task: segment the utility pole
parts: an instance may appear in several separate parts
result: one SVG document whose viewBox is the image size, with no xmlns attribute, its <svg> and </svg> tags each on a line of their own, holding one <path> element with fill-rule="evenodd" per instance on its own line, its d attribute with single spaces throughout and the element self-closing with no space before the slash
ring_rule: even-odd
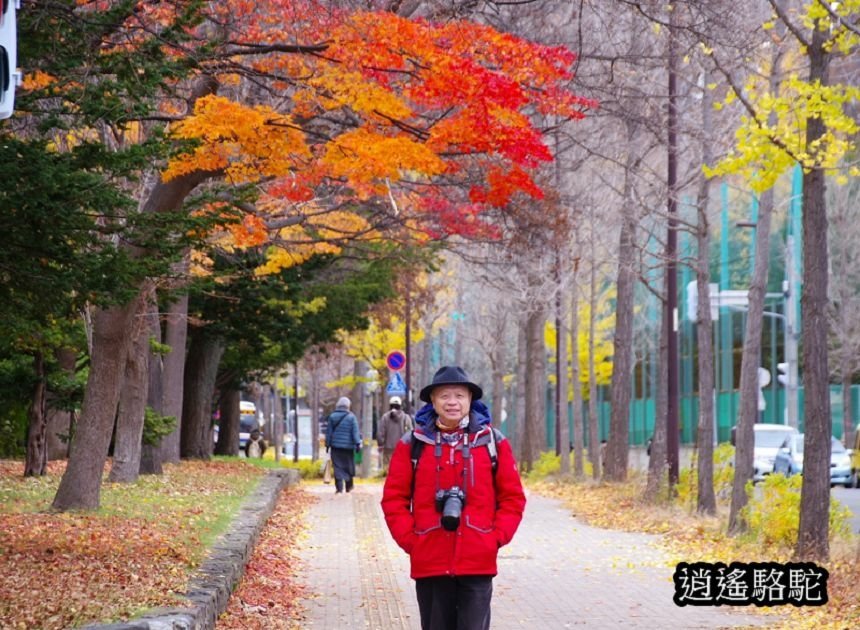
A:
<svg viewBox="0 0 860 630">
<path fill-rule="evenodd" d="M 667 411 L 666 423 L 667 429 L 667 461 L 669 465 L 669 486 L 677 485 L 679 478 L 679 447 L 678 322 L 677 287 L 677 131 L 677 42 L 675 32 L 677 9 L 671 11 L 669 32 L 668 59 L 667 160 L 667 202 L 668 230 L 665 250 L 666 260 L 666 278 L 665 282 L 666 298 L 665 316 L 668 320 Z"/>
<path fill-rule="evenodd" d="M 562 338 L 561 318 L 563 317 L 562 310 L 560 257 L 556 251 L 555 271 L 556 279 L 556 297 L 555 320 L 556 338 L 555 357 L 556 361 L 555 434 L 556 455 L 567 455 L 567 449 L 562 450 L 561 441 L 561 422 L 566 420 L 566 400 L 562 402 L 562 369 L 566 370 L 566 366 L 561 366 L 562 344 L 566 343 L 566 339 Z"/>
<path fill-rule="evenodd" d="M 364 381 L 361 387 L 362 397 L 361 416 L 360 420 L 361 424 L 361 432 L 364 443 L 362 449 L 361 476 L 369 479 L 371 470 L 372 436 L 372 397 L 373 393 L 368 382 Z"/>
<path fill-rule="evenodd" d="M 411 295 L 407 287 L 406 298 L 405 329 L 405 344 L 404 353 L 406 358 L 404 370 L 406 393 L 403 407 L 406 413 L 412 415 L 412 399 L 411 376 L 411 360 L 412 360 L 410 348 L 411 344 Z"/>
<path fill-rule="evenodd" d="M 299 439 L 299 419 L 298 415 L 299 405 L 298 363 L 294 362 L 293 366 L 294 378 L 294 403 L 293 430 L 294 434 L 293 453 L 293 461 L 298 462 L 299 451 L 298 447 Z"/>
</svg>

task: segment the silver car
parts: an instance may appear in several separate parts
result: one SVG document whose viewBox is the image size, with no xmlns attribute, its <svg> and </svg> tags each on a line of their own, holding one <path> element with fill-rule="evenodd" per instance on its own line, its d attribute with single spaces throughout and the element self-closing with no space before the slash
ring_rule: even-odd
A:
<svg viewBox="0 0 860 630">
<path fill-rule="evenodd" d="M 849 452 L 839 440 L 834 437 L 831 444 L 831 458 L 830 469 L 831 485 L 841 484 L 848 488 L 852 487 L 852 481 L 851 458 Z"/>
<path fill-rule="evenodd" d="M 796 434 L 787 436 L 784 442 L 776 452 L 773 468 L 773 473 L 779 473 L 789 476 L 795 474 L 803 474 L 803 456 L 804 434 Z M 832 486 L 841 484 L 847 487 L 851 487 L 852 479 L 850 454 L 845 448 L 841 441 L 833 437 L 831 443 L 830 482 Z"/>
</svg>

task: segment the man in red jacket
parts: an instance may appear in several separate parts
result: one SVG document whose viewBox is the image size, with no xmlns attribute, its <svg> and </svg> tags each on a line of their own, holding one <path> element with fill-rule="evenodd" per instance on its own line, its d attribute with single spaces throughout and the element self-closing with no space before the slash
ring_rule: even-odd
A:
<svg viewBox="0 0 860 630">
<path fill-rule="evenodd" d="M 435 374 L 432 383 L 420 391 L 420 399 L 427 403 L 416 415 L 417 428 L 404 436 L 395 449 L 384 487 L 381 505 L 392 537 L 411 557 L 411 577 L 415 580 L 422 630 L 477 630 L 489 628 L 493 578 L 497 573 L 497 555 L 500 547 L 510 542 L 522 518 L 526 500 L 510 444 L 498 430 L 492 428 L 488 408 L 480 401 L 483 389 L 470 381 L 463 368 L 445 365 Z"/>
</svg>

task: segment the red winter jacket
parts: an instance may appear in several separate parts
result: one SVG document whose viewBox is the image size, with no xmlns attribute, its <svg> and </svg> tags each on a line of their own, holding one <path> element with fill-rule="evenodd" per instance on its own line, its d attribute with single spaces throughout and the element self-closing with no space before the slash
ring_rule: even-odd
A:
<svg viewBox="0 0 860 630">
<path fill-rule="evenodd" d="M 385 483 L 381 505 L 390 531 L 396 543 L 411 556 L 411 578 L 450 575 L 497 575 L 497 550 L 511 540 L 522 518 L 526 500 L 509 441 L 496 432 L 496 445 L 498 466 L 494 476 L 488 446 L 491 428 L 473 413 L 469 436 L 470 454 L 464 485 L 463 440 L 459 441 L 453 448 L 442 440 L 438 477 L 435 449 L 435 429 L 418 428 L 413 435 L 425 443 L 416 469 L 414 489 L 414 512 L 410 511 L 410 496 L 412 485 L 411 439 L 413 434 L 409 432 L 396 446 Z M 465 490 L 465 503 L 457 530 L 452 532 L 442 528 L 435 502 L 436 487 L 444 490 L 457 485 Z"/>
</svg>

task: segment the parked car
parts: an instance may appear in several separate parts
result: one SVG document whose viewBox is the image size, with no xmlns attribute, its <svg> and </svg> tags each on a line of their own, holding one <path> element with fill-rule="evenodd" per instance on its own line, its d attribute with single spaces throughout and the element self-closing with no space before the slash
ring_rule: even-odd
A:
<svg viewBox="0 0 860 630">
<path fill-rule="evenodd" d="M 853 448 L 849 452 L 851 461 L 852 477 L 852 485 L 856 488 L 860 488 L 860 428 L 854 430 L 854 439 Z"/>
<path fill-rule="evenodd" d="M 850 453 L 845 447 L 842 442 L 834 437 L 831 443 L 831 458 L 830 469 L 831 485 L 836 485 L 840 484 L 848 488 L 852 487 L 853 480 L 851 466 L 852 468 Z"/>
<path fill-rule="evenodd" d="M 773 472 L 775 458 L 779 448 L 785 441 L 788 436 L 798 434 L 796 429 L 787 425 L 763 423 L 755 423 L 754 428 L 754 471 L 753 482 L 763 481 L 765 477 Z"/>
<path fill-rule="evenodd" d="M 796 434 L 787 437 L 776 453 L 773 472 L 784 474 L 788 476 L 795 474 L 803 474 L 803 456 L 804 434 Z M 833 437 L 831 443 L 830 480 L 832 486 L 840 484 L 850 488 L 853 483 L 850 454 L 841 441 Z"/>
<path fill-rule="evenodd" d="M 788 435 L 777 451 L 774 459 L 773 472 L 779 474 L 783 474 L 789 476 L 796 474 L 801 474 L 803 469 L 803 454 L 804 434 L 797 433 Z"/>
</svg>

